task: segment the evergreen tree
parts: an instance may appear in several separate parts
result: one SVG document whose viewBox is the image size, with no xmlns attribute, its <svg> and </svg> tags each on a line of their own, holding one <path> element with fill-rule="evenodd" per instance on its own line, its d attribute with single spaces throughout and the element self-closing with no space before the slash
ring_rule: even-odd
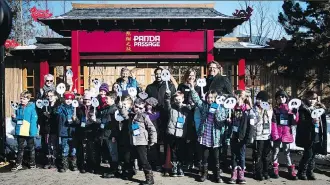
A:
<svg viewBox="0 0 330 185">
<path fill-rule="evenodd" d="M 312 80 L 316 86 L 329 81 L 330 62 L 329 57 L 330 33 L 330 5 L 329 1 L 308 1 L 302 2 L 288 1 L 284 1 L 283 7 L 283 13 L 281 12 L 278 17 L 279 23 L 283 26 L 285 31 L 292 38 L 289 40 L 283 39 L 280 41 L 270 41 L 268 44 L 280 50 L 279 55 L 275 58 L 276 67 L 280 73 L 295 80 L 302 88 L 304 85 L 302 81 L 308 83 Z M 317 74 L 310 74 L 311 69 L 315 70 Z M 306 3 L 306 9 L 303 8 L 302 3 Z"/>
</svg>

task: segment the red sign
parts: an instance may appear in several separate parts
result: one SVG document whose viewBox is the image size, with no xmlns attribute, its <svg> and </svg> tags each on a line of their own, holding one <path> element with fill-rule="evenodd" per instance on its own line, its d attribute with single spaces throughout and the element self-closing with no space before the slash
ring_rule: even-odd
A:
<svg viewBox="0 0 330 185">
<path fill-rule="evenodd" d="M 79 31 L 79 52 L 146 52 L 205 52 L 205 31 L 179 31 L 175 32 L 171 31 L 163 31 L 159 32 L 153 31 L 145 31 L 141 32 L 135 31 L 111 31 L 107 32 L 101 31 L 95 31 L 91 32 Z"/>
</svg>

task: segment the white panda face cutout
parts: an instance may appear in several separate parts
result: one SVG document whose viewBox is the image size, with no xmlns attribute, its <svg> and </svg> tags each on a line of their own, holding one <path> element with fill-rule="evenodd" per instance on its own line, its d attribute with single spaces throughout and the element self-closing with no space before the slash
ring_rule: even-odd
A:
<svg viewBox="0 0 330 185">
<path fill-rule="evenodd" d="M 94 84 L 94 88 L 98 89 L 101 85 L 101 82 L 97 79 L 93 79 L 92 82 Z"/>
<path fill-rule="evenodd" d="M 288 106 L 290 110 L 294 109 L 298 109 L 301 105 L 301 100 L 299 99 L 293 99 L 289 101 Z"/>
<path fill-rule="evenodd" d="M 224 107 L 228 109 L 233 109 L 235 106 L 237 102 L 237 101 L 234 97 L 231 97 L 227 98 L 224 102 Z"/>
<path fill-rule="evenodd" d="M 117 94 L 117 96 L 122 97 L 122 91 L 118 91 Z"/>
<path fill-rule="evenodd" d="M 220 105 L 220 104 L 224 104 L 224 102 L 226 99 L 226 97 L 224 96 L 217 96 L 216 99 L 216 103 Z"/>
<path fill-rule="evenodd" d="M 132 87 L 131 87 L 127 89 L 128 93 L 131 97 L 136 97 L 137 96 L 137 92 L 136 88 Z"/>
<path fill-rule="evenodd" d="M 124 119 L 120 114 L 118 110 L 116 111 L 115 112 L 115 117 L 116 121 L 119 121 L 120 122 L 124 120 Z"/>
<path fill-rule="evenodd" d="M 43 106 L 48 107 L 49 105 L 49 101 L 47 100 L 43 100 Z"/>
<path fill-rule="evenodd" d="M 19 106 L 20 105 L 16 102 L 11 101 L 11 107 L 13 110 L 17 110 Z"/>
<path fill-rule="evenodd" d="M 268 102 L 261 102 L 260 105 L 262 109 L 266 110 L 270 110 L 270 106 Z"/>
<path fill-rule="evenodd" d="M 72 102 L 72 106 L 76 108 L 79 107 L 79 102 L 77 100 L 73 100 Z"/>
<path fill-rule="evenodd" d="M 92 106 L 94 107 L 98 107 L 99 106 L 99 102 L 97 98 L 93 97 L 91 101 Z"/>
<path fill-rule="evenodd" d="M 205 87 L 206 85 L 206 79 L 204 78 L 201 78 L 197 79 L 197 86 L 201 87 Z"/>
<path fill-rule="evenodd" d="M 169 71 L 165 69 L 163 71 L 162 69 L 161 78 L 163 81 L 170 81 L 171 75 Z"/>
<path fill-rule="evenodd" d="M 314 119 L 316 119 L 322 116 L 325 112 L 326 111 L 322 108 L 318 109 L 314 109 L 316 110 L 312 111 L 311 117 Z"/>
<path fill-rule="evenodd" d="M 120 86 L 118 85 L 120 84 L 114 84 L 113 88 L 115 92 L 116 90 L 117 93 L 122 91 Z"/>
<path fill-rule="evenodd" d="M 66 90 L 66 87 L 64 83 L 59 83 L 57 86 L 56 90 L 58 94 L 63 95 Z"/>
<path fill-rule="evenodd" d="M 68 78 L 72 78 L 73 77 L 73 73 L 71 69 L 69 69 L 66 73 L 66 77 Z"/>
<path fill-rule="evenodd" d="M 36 101 L 36 104 L 37 108 L 42 109 L 43 105 L 43 101 L 39 99 Z"/>
<path fill-rule="evenodd" d="M 145 92 L 141 92 L 137 95 L 143 100 L 146 100 L 148 98 L 148 94 Z"/>
</svg>

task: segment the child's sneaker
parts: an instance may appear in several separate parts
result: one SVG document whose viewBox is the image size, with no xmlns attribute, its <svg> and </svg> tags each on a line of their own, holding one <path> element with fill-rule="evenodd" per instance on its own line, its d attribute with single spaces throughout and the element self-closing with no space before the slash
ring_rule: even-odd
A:
<svg viewBox="0 0 330 185">
<path fill-rule="evenodd" d="M 30 169 L 32 169 L 32 170 L 37 168 L 37 166 L 35 165 L 30 165 Z"/>
<path fill-rule="evenodd" d="M 17 171 L 23 169 L 22 165 L 20 165 L 16 164 L 12 169 L 11 167 L 11 171 L 14 171 L 12 172 Z"/>
</svg>

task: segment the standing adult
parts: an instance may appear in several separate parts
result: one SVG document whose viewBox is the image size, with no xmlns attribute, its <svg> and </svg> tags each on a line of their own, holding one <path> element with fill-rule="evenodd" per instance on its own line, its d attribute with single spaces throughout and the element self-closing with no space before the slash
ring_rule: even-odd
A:
<svg viewBox="0 0 330 185">
<path fill-rule="evenodd" d="M 192 108 L 188 117 L 189 121 L 188 125 L 188 129 L 190 129 L 189 133 L 193 134 L 189 134 L 188 138 L 191 139 L 187 141 L 186 148 L 185 148 L 187 159 L 186 157 L 186 162 L 188 165 L 188 169 L 192 168 L 194 165 L 194 161 L 196 165 L 196 166 L 200 168 L 201 160 L 201 153 L 200 145 L 197 141 L 197 129 L 199 125 L 199 121 L 194 119 L 195 106 L 191 99 L 191 94 L 190 87 L 188 86 L 192 85 L 197 93 L 199 94 L 201 93 L 201 89 L 200 87 L 196 85 L 196 70 L 189 68 L 184 75 L 184 82 L 180 84 L 179 85 L 177 90 L 182 92 L 184 95 L 184 104 L 188 105 Z"/>
<path fill-rule="evenodd" d="M 154 70 L 155 80 L 152 84 L 150 84 L 147 86 L 145 91 L 148 95 L 148 97 L 152 97 L 158 100 L 158 103 L 156 109 L 160 112 L 160 116 L 158 124 L 155 128 L 158 128 L 157 132 L 158 140 L 157 145 L 159 152 L 160 150 L 160 145 L 165 143 L 164 138 L 167 127 L 167 124 L 169 117 L 167 114 L 164 114 L 164 98 L 167 87 L 166 86 L 166 82 L 161 80 L 161 74 L 163 69 L 159 67 Z M 171 92 L 171 97 L 176 91 L 176 89 L 172 82 L 168 82 L 169 89 Z M 166 146 L 164 151 L 160 151 L 162 152 L 166 151 Z M 164 157 L 162 157 L 163 159 L 162 163 L 163 161 L 164 163 Z"/>
<path fill-rule="evenodd" d="M 120 89 L 121 90 L 123 95 L 128 95 L 128 88 L 132 88 L 130 87 L 136 88 L 137 92 L 141 91 L 140 90 L 138 83 L 135 78 L 133 78 L 131 77 L 131 73 L 129 69 L 125 67 L 121 69 L 121 77 L 116 80 L 116 84 L 118 84 Z"/>
<path fill-rule="evenodd" d="M 44 86 L 42 87 L 37 95 L 37 99 L 45 99 L 47 95 L 48 92 L 51 91 L 55 91 L 54 76 L 52 74 L 48 74 L 44 76 Z"/>
<path fill-rule="evenodd" d="M 219 94 L 224 94 L 231 95 L 233 94 L 232 85 L 228 78 L 225 76 L 221 75 L 222 66 L 216 61 L 211 61 L 213 62 L 208 63 L 207 68 L 208 66 L 208 72 L 207 83 L 206 87 L 204 87 L 205 92 L 209 91 L 210 90 L 214 90 Z"/>
</svg>

